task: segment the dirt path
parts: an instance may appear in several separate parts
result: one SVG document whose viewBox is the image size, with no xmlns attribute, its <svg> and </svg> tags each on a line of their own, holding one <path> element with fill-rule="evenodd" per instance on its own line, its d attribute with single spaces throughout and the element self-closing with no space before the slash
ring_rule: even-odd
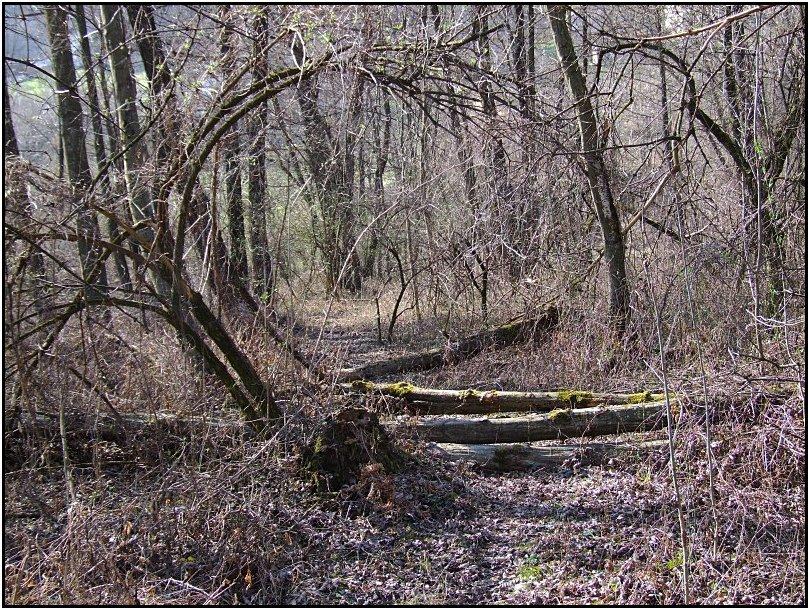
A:
<svg viewBox="0 0 810 610">
<path fill-rule="evenodd" d="M 413 474 L 398 478 L 394 506 L 351 521 L 332 519 L 330 515 L 312 515 L 318 531 L 329 522 L 324 551 L 317 554 L 331 559 L 294 567 L 300 576 L 290 603 L 388 604 L 393 603 L 449 604 L 513 603 L 526 604 L 621 602 L 629 596 L 655 602 L 665 599 L 666 583 L 673 580 L 665 558 L 655 562 L 643 554 L 649 540 L 658 548 L 675 534 L 675 524 L 655 499 L 661 496 L 651 483 L 631 473 L 599 468 L 575 472 L 569 468 L 552 474 L 524 474 L 516 476 L 486 476 L 468 473 L 454 483 L 421 480 Z M 639 579 L 638 568 L 643 565 L 644 578 Z M 397 506 L 411 507 L 397 512 Z"/>
<path fill-rule="evenodd" d="M 291 567 L 287 602 L 293 604 L 561 604 L 682 604 L 677 518 L 669 484 L 666 452 L 657 451 L 640 460 L 589 468 L 573 464 L 555 471 L 488 475 L 464 466 L 433 461 L 389 478 L 394 492 L 389 502 L 360 502 L 362 515 L 346 519 L 353 502 L 338 503 L 334 512 L 314 510 L 311 521 L 302 525 L 319 544 L 311 559 Z M 762 603 L 774 582 L 784 578 L 775 564 L 764 569 L 709 562 L 696 567 L 692 585 L 700 589 L 703 603 Z M 355 366 L 401 353 L 406 347 L 379 345 L 368 331 L 342 329 L 327 334 L 327 345 L 347 355 L 345 366 Z M 471 371 L 439 369 L 409 376 L 426 386 L 448 387 L 471 375 L 479 385 L 500 386 L 500 380 L 483 378 L 472 363 Z M 693 532 L 696 543 L 705 532 Z M 774 591 L 772 600 L 784 599 Z M 491 364 L 487 371 L 501 370 Z"/>
<path fill-rule="evenodd" d="M 395 477 L 394 501 L 350 522 L 329 513 L 315 516 L 314 535 L 328 522 L 327 548 L 317 556 L 331 558 L 327 563 L 318 561 L 297 567 L 300 580 L 289 603 L 335 603 L 368 604 L 409 603 L 436 604 L 595 602 L 619 601 L 622 578 L 613 575 L 627 560 L 647 513 L 637 497 L 632 498 L 633 509 L 621 510 L 621 496 L 633 495 L 635 475 L 598 469 L 575 472 L 570 467 L 556 472 L 498 476 L 467 472 L 462 476 L 449 474 L 456 466 L 443 465 L 444 476 L 424 481 L 425 472 Z M 345 366 L 356 366 L 398 354 L 403 348 L 379 344 L 368 331 L 336 327 L 324 331 L 322 342 L 334 353 L 345 354 Z"/>
</svg>

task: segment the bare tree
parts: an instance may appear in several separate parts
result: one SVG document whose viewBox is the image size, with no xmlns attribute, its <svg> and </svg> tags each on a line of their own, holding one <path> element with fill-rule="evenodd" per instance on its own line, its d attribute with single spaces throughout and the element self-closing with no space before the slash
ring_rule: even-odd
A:
<svg viewBox="0 0 810 610">
<path fill-rule="evenodd" d="M 249 205 L 248 212 L 245 216 L 248 221 L 250 238 L 249 242 L 248 255 L 255 293 L 266 299 L 272 294 L 273 272 L 267 238 L 267 226 L 266 222 L 268 209 L 267 190 L 266 139 L 268 104 L 265 100 L 253 112 L 248 122 L 249 153 L 247 163 L 247 193 Z M 251 60 L 253 64 L 252 77 L 254 83 L 260 83 L 266 78 L 269 72 L 268 56 L 269 30 L 267 7 L 262 7 L 257 12 L 253 20 L 254 39 Z"/>
<path fill-rule="evenodd" d="M 107 166 L 107 151 L 104 140 L 104 133 L 102 125 L 102 112 L 96 87 L 96 81 L 93 66 L 93 57 L 91 51 L 84 5 L 75 5 L 74 14 L 78 33 L 87 89 L 87 99 L 89 104 L 96 164 L 98 171 L 100 189 L 107 200 L 111 199 L 113 194 L 110 179 L 110 172 Z M 119 252 L 114 252 L 112 258 L 120 284 L 123 289 L 131 289 L 131 280 L 128 264 L 125 256 Z M 112 240 L 116 240 L 119 234 L 116 223 L 110 217 L 105 217 L 107 231 Z"/>
<path fill-rule="evenodd" d="M 549 6 L 549 17 L 555 44 L 567 85 L 576 105 L 578 126 L 580 133 L 581 151 L 586 167 L 586 175 L 592 202 L 602 230 L 604 245 L 604 254 L 608 269 L 610 298 L 609 309 L 613 327 L 620 336 L 626 330 L 630 317 L 630 296 L 625 265 L 625 247 L 619 216 L 614 201 L 609 177 L 601 149 L 603 145 L 593 108 L 574 48 L 567 21 L 568 6 L 563 5 Z"/>
<path fill-rule="evenodd" d="M 94 267 L 100 262 L 100 251 L 97 244 L 100 234 L 97 217 L 90 207 L 87 200 L 91 183 L 91 176 L 87 154 L 81 106 L 67 25 L 67 8 L 60 5 L 48 5 L 44 9 L 51 50 L 54 73 L 59 88 L 57 92 L 57 109 L 66 168 L 76 210 L 79 258 L 84 279 L 88 282 Z M 93 298 L 98 298 L 107 286 L 106 271 L 101 267 L 98 276 L 98 283 L 87 287 Z"/>
</svg>

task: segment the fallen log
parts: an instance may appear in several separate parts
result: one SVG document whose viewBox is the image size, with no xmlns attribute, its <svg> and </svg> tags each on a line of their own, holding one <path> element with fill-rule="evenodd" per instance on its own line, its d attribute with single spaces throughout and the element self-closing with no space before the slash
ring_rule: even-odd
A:
<svg viewBox="0 0 810 610">
<path fill-rule="evenodd" d="M 663 400 L 664 394 L 646 392 L 632 393 L 596 393 L 581 391 L 560 391 L 546 392 L 540 391 L 522 392 L 493 390 L 481 391 L 469 389 L 463 390 L 449 390 L 418 387 L 405 382 L 389 383 L 375 383 L 359 380 L 339 386 L 345 391 L 380 395 L 404 399 L 409 405 L 411 411 L 418 414 L 485 414 L 501 412 L 538 411 L 551 411 L 555 409 L 586 407 L 594 407 L 602 405 L 630 405 Z"/>
<path fill-rule="evenodd" d="M 117 446 L 134 460 L 137 455 L 142 458 L 148 454 L 154 454 L 157 447 L 160 452 L 175 453 L 181 450 L 189 439 L 196 438 L 205 443 L 212 435 L 206 433 L 216 430 L 219 436 L 239 442 L 243 439 L 255 437 L 255 430 L 240 419 L 217 419 L 191 415 L 131 413 L 121 413 L 114 415 L 70 411 L 65 417 L 65 439 L 71 463 L 75 466 L 84 466 L 95 463 L 96 447 L 108 443 Z M 63 449 L 58 414 L 40 412 L 36 413 L 20 413 L 16 418 L 7 417 L 4 423 L 4 464 L 13 469 L 20 467 L 31 459 L 31 438 L 37 438 L 46 443 L 43 454 L 57 461 L 61 460 Z"/>
<path fill-rule="evenodd" d="M 70 412 L 65 415 L 67 433 L 91 433 L 102 440 L 115 441 L 124 440 L 129 435 L 157 428 L 176 431 L 192 430 L 205 427 L 220 430 L 243 430 L 247 434 L 251 434 L 251 430 L 242 419 L 221 419 L 195 415 L 168 413 L 152 413 L 132 412 L 111 414 L 87 412 Z M 9 417 L 4 424 L 4 433 L 12 433 L 16 429 L 22 430 L 27 428 L 47 434 L 59 432 L 58 414 L 45 412 L 27 413 L 19 413 L 15 422 Z"/>
<path fill-rule="evenodd" d="M 462 461 L 473 462 L 485 470 L 499 472 L 529 470 L 553 470 L 573 462 L 583 465 L 602 465 L 612 458 L 635 457 L 645 452 L 666 446 L 666 440 L 653 440 L 636 444 L 626 443 L 592 443 L 576 445 L 539 446 L 528 444 L 476 444 L 430 443 L 427 450 L 435 456 L 453 461 Z"/>
<path fill-rule="evenodd" d="M 595 407 L 580 409 L 558 409 L 547 414 L 505 418 L 480 419 L 440 418 L 420 421 L 410 426 L 410 430 L 421 439 L 436 442 L 468 444 L 519 443 L 577 437 L 597 436 L 659 429 L 665 425 L 665 401 L 623 406 Z M 403 426 L 398 423 L 389 423 L 391 427 Z"/>
<path fill-rule="evenodd" d="M 508 324 L 463 338 L 444 347 L 414 354 L 410 354 L 387 360 L 370 363 L 360 367 L 338 370 L 338 382 L 344 382 L 359 380 L 370 380 L 387 375 L 426 370 L 471 358 L 489 348 L 502 349 L 523 340 L 527 340 L 539 333 L 549 331 L 556 326 L 559 316 L 556 307 L 550 306 L 541 315 L 535 318 Z"/>
</svg>

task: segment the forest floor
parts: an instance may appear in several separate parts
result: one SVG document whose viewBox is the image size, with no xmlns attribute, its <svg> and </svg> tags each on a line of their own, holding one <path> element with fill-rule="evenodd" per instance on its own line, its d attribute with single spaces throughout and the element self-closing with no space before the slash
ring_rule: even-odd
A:
<svg viewBox="0 0 810 610">
<path fill-rule="evenodd" d="M 297 602 L 457 604 L 495 603 L 518 604 L 649 604 L 682 603 L 682 562 L 676 506 L 666 448 L 659 448 L 640 459 L 612 459 L 606 466 L 588 467 L 573 460 L 556 470 L 501 474 L 485 473 L 472 464 L 441 465 L 431 460 L 412 482 L 407 475 L 391 484 L 405 488 L 393 496 L 407 501 L 422 497 L 421 504 L 401 523 L 387 514 L 391 501 L 369 517 L 358 518 L 347 529 L 335 528 L 331 557 L 303 587 Z M 802 583 L 806 562 L 796 551 L 804 547 L 803 486 L 794 484 L 785 497 L 752 475 L 757 467 L 741 449 L 738 428 L 726 422 L 716 427 L 713 443 L 722 460 L 717 532 L 714 542 L 710 541 L 708 495 L 700 432 L 694 424 L 676 437 L 679 458 L 693 462 L 680 473 L 685 496 L 690 541 L 691 601 L 712 604 L 765 604 L 802 603 L 807 596 Z M 549 341 L 528 350 L 524 345 L 482 355 L 470 361 L 406 376 L 409 381 L 423 387 L 527 390 L 561 388 L 546 376 L 554 374 L 547 355 L 562 348 Z M 356 366 L 402 353 L 381 347 L 371 329 L 347 323 L 333 327 L 327 342 L 341 355 L 345 366 Z M 656 376 L 636 370 L 632 376 L 591 375 L 599 387 L 574 385 L 581 390 L 635 392 L 660 386 Z M 666 438 L 666 430 L 610 437 L 632 443 Z M 748 426 L 744 436 L 751 441 L 769 431 L 761 412 L 754 428 Z M 546 365 L 534 370 L 529 363 L 540 354 Z"/>
<path fill-rule="evenodd" d="M 61 468 L 22 468 L 6 474 L 4 549 L 6 603 L 197 604 L 204 603 L 283 604 L 671 604 L 684 602 L 677 512 L 667 451 L 656 450 L 639 459 L 615 459 L 602 466 L 585 466 L 573 461 L 554 471 L 491 474 L 471 464 L 440 461 L 416 441 L 398 440 L 413 458 L 397 473 L 371 472 L 355 484 L 334 493 L 318 493 L 296 473 L 295 458 L 254 439 L 237 439 L 209 431 L 180 445 L 149 437 L 132 453 L 110 447 L 115 456 L 75 470 L 75 501 L 66 503 Z M 800 425 L 802 404 L 795 396 L 777 408 L 758 403 L 754 394 L 737 416 L 715 425 L 715 513 L 710 509 L 700 422 L 688 418 L 676 441 L 681 490 L 685 499 L 689 544 L 689 602 L 709 604 L 803 604 L 805 600 L 805 446 Z M 414 383 L 431 387 L 525 389 L 561 387 L 550 379 L 573 383 L 577 378 L 559 374 L 564 358 L 547 358 L 567 341 L 564 337 L 533 348 L 518 347 L 482 355 L 462 364 L 407 376 Z M 328 328 L 322 340 L 347 366 L 386 356 L 391 350 L 378 344 L 372 326 L 344 324 Z M 645 382 L 635 370 L 623 376 L 602 375 L 591 389 L 637 391 Z M 664 437 L 665 431 L 623 437 L 636 440 Z"/>
</svg>

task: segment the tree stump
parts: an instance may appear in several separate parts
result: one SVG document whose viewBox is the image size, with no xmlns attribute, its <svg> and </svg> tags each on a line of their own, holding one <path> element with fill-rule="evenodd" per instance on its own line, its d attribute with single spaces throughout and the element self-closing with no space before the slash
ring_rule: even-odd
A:
<svg viewBox="0 0 810 610">
<path fill-rule="evenodd" d="M 404 454 L 392 445 L 389 437 L 381 425 L 377 415 L 364 409 L 348 407 L 327 418 L 317 431 L 314 437 L 301 452 L 301 462 L 303 467 L 311 476 L 317 488 L 321 491 L 335 491 L 345 486 L 357 482 L 364 466 L 371 464 L 379 464 L 386 473 L 394 472 L 404 462 Z"/>
</svg>

